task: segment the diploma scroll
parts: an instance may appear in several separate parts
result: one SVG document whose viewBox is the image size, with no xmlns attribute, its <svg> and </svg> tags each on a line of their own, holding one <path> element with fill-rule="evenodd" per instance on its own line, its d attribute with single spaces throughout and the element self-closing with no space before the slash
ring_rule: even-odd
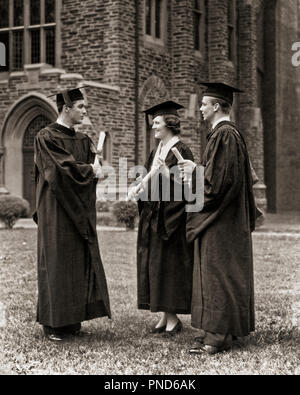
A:
<svg viewBox="0 0 300 395">
<path fill-rule="evenodd" d="M 178 162 L 180 161 L 184 161 L 184 159 L 176 147 L 171 148 L 172 151 L 176 158 L 177 158 Z M 183 178 L 183 181 L 189 181 L 187 177 L 185 175 Z"/>
<path fill-rule="evenodd" d="M 100 132 L 99 137 L 97 148 L 98 153 L 99 152 L 102 152 L 106 136 L 106 133 L 104 132 Z M 96 165 L 100 166 L 99 160 L 97 155 L 96 153 L 95 162 L 94 160 L 94 165 Z"/>
<path fill-rule="evenodd" d="M 153 176 L 159 171 L 160 166 L 154 166 L 151 170 L 151 171 L 146 174 L 146 175 L 138 185 L 130 190 L 128 195 L 127 200 L 131 200 L 132 198 L 136 198 L 136 197 L 142 190 Z"/>
<path fill-rule="evenodd" d="M 138 194 L 141 190 L 148 182 L 154 175 L 159 169 L 159 167 L 153 167 L 150 172 L 146 174 L 146 175 L 142 180 L 137 186 L 135 189 L 135 193 Z"/>
</svg>

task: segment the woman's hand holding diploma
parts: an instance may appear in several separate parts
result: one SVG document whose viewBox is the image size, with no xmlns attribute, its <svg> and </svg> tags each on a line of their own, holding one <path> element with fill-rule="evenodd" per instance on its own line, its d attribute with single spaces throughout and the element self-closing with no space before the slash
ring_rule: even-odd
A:
<svg viewBox="0 0 300 395">
<path fill-rule="evenodd" d="M 141 193 L 145 190 L 145 186 L 155 173 L 159 170 L 162 165 L 165 165 L 165 162 L 163 160 L 159 159 L 158 165 L 153 167 L 152 168 L 150 172 L 143 178 L 141 176 L 137 178 L 137 181 L 139 181 L 139 184 L 135 187 L 130 190 L 128 194 L 127 200 L 137 200 L 140 193 Z"/>
</svg>

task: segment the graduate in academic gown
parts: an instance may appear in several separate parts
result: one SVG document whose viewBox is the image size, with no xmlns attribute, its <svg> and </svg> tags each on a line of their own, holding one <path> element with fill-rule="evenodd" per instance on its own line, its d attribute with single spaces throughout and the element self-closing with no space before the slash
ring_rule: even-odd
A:
<svg viewBox="0 0 300 395">
<path fill-rule="evenodd" d="M 177 110 L 183 107 L 169 100 L 146 111 L 147 116 L 152 115 L 153 121 L 153 130 L 156 138 L 160 140 L 158 148 L 152 151 L 145 166 L 148 172 L 156 166 L 160 167 L 160 173 L 153 176 L 146 189 L 143 196 L 138 200 L 140 217 L 137 246 L 138 302 L 138 308 L 148 310 L 152 312 L 163 312 L 162 318 L 150 332 L 155 333 L 165 333 L 171 336 L 178 332 L 182 329 L 182 324 L 176 314 L 190 314 L 191 304 L 193 256 L 192 252 L 192 245 L 187 243 L 186 236 L 186 217 L 184 193 L 184 186 L 177 167 L 177 174 L 169 170 L 177 166 L 177 160 L 171 149 L 175 146 L 183 157 L 192 160 L 193 156 L 189 148 L 177 137 L 180 132 L 180 120 Z M 176 202 L 174 198 L 174 188 L 182 192 L 182 198 Z M 169 198 L 167 190 L 170 194 Z"/>
<path fill-rule="evenodd" d="M 34 218 L 38 225 L 38 298 L 37 321 L 44 326 L 45 335 L 51 340 L 60 341 L 67 335 L 82 335 L 80 329 L 82 321 L 105 316 L 111 317 L 108 292 L 105 275 L 100 255 L 96 230 L 96 210 L 95 206 L 97 177 L 99 166 L 93 164 L 95 156 L 92 142 L 87 135 L 74 131 L 73 126 L 81 123 L 86 112 L 83 95 L 79 89 L 75 89 L 57 95 L 57 103 L 59 114 L 57 122 L 41 130 L 35 138 L 36 199 L 37 203 Z"/>
<path fill-rule="evenodd" d="M 211 122 L 212 128 L 207 137 L 207 146 L 203 157 L 202 164 L 205 168 L 204 173 L 204 206 L 202 212 L 188 213 L 187 228 L 187 237 L 190 242 L 195 241 L 192 308 L 192 326 L 201 330 L 190 352 L 195 354 L 205 352 L 212 354 L 231 347 L 232 339 L 249 335 L 255 329 L 254 322 L 254 293 L 252 243 L 251 234 L 255 226 L 256 210 L 252 186 L 252 176 L 246 144 L 243 137 L 238 131 L 236 125 L 230 121 L 229 114 L 233 100 L 233 92 L 240 91 L 223 83 L 206 83 L 208 88 L 203 97 L 201 110 L 204 120 Z M 179 167 L 187 173 L 191 173 L 195 165 L 190 162 L 182 162 Z"/>
</svg>

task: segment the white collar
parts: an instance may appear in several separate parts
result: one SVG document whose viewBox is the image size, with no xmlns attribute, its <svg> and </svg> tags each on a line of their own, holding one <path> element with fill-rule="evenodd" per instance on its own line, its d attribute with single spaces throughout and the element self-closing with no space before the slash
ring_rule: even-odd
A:
<svg viewBox="0 0 300 395">
<path fill-rule="evenodd" d="M 163 146 L 161 141 L 161 148 L 160 155 L 159 155 L 162 160 L 165 160 L 171 148 L 180 141 L 179 137 L 178 136 L 174 136 L 169 140 L 167 144 L 164 145 Z"/>
<path fill-rule="evenodd" d="M 71 127 L 62 122 L 60 118 L 58 118 L 56 122 L 58 124 L 68 129 L 73 129 Z"/>
<path fill-rule="evenodd" d="M 177 136 L 173 136 L 168 142 L 168 143 L 163 146 L 162 143 L 163 142 L 160 142 L 156 152 L 155 155 L 152 166 L 153 167 L 157 165 L 157 162 L 159 158 L 164 161 L 165 161 L 168 154 L 172 147 L 180 141 L 179 137 Z"/>
<path fill-rule="evenodd" d="M 213 131 L 217 125 L 222 122 L 226 121 L 230 121 L 230 116 L 228 115 L 225 116 L 219 119 L 213 123 L 212 127 Z"/>
</svg>

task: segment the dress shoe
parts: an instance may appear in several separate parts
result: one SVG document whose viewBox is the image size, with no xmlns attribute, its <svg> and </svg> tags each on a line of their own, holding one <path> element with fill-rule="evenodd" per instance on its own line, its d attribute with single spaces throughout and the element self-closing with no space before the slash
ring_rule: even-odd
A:
<svg viewBox="0 0 300 395">
<path fill-rule="evenodd" d="M 65 338 L 61 336 L 56 334 L 49 334 L 46 336 L 50 341 L 58 343 L 63 341 L 64 339 Z"/>
<path fill-rule="evenodd" d="M 197 349 L 199 346 L 199 344 L 204 344 L 204 337 L 198 336 L 200 337 L 195 337 L 193 340 L 193 342 L 191 346 L 191 349 Z"/>
<path fill-rule="evenodd" d="M 189 351 L 190 354 L 195 354 L 197 355 L 205 353 L 211 355 L 213 355 L 224 351 L 228 351 L 232 346 L 232 342 L 228 340 L 228 341 L 225 340 L 224 344 L 221 346 L 217 347 L 203 344 L 203 343 L 198 342 L 198 344 L 193 344 L 193 345 Z"/>
<path fill-rule="evenodd" d="M 73 336 L 74 335 L 75 337 L 79 337 L 83 338 L 84 337 L 91 337 L 93 335 L 92 332 L 86 331 L 82 331 L 81 330 L 74 332 Z"/>
<path fill-rule="evenodd" d="M 172 337 L 174 336 L 182 330 L 183 326 L 181 321 L 179 319 L 178 321 L 174 328 L 171 330 L 170 331 L 166 330 L 165 333 L 167 336 Z"/>
<path fill-rule="evenodd" d="M 205 335 L 204 337 L 202 336 L 197 336 L 199 337 L 195 337 L 194 340 L 195 343 L 203 343 L 205 338 Z"/>
<path fill-rule="evenodd" d="M 189 351 L 190 354 L 194 354 L 196 355 L 203 354 L 207 353 L 205 354 L 213 355 L 222 351 L 224 351 L 219 347 L 217 347 L 206 345 L 200 343 L 199 342 L 197 346 L 192 346 L 192 347 Z"/>
<path fill-rule="evenodd" d="M 161 327 L 154 327 L 150 329 L 150 333 L 153 334 L 159 334 L 165 332 L 166 328 L 166 325 L 165 325 Z"/>
</svg>

